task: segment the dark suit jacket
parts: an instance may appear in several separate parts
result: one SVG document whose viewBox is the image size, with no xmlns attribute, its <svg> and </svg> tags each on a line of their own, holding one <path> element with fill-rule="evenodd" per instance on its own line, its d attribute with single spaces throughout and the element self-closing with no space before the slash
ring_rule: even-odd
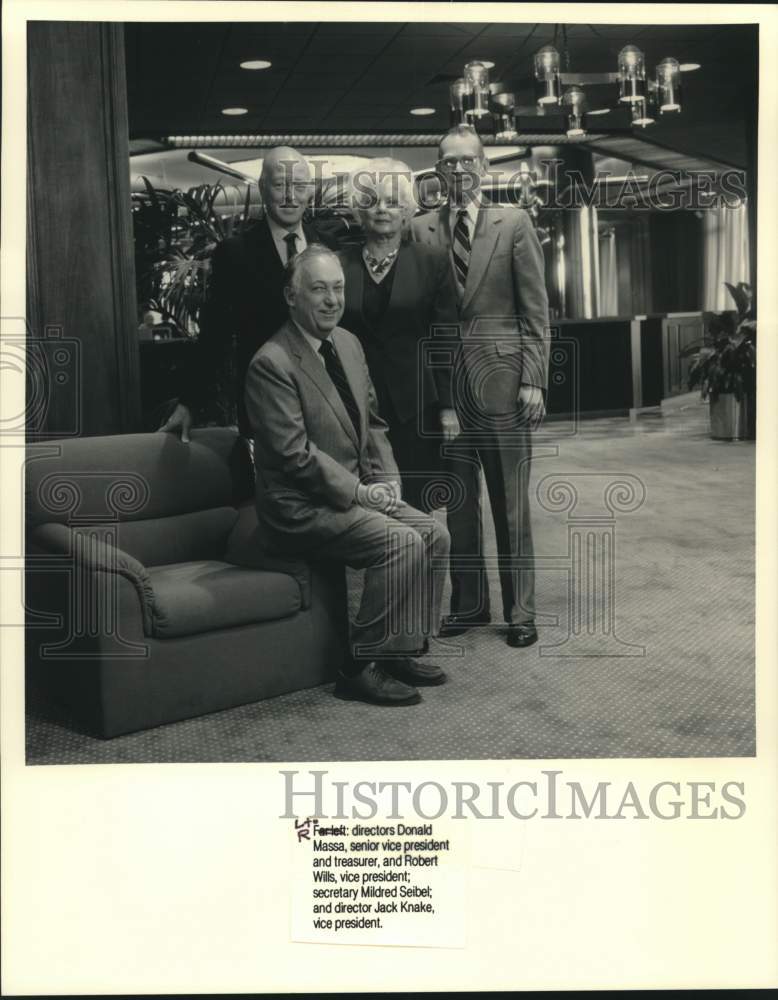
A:
<svg viewBox="0 0 778 1000">
<path fill-rule="evenodd" d="M 250 434 L 243 396 L 246 371 L 256 350 L 287 321 L 287 308 L 283 293 L 284 269 L 266 220 L 262 219 L 253 227 L 219 245 L 213 254 L 208 294 L 201 316 L 201 330 L 192 362 L 179 395 L 179 401 L 191 408 L 206 401 L 214 376 L 234 347 L 237 404 L 241 433 Z M 313 227 L 304 224 L 303 229 L 308 244 L 316 242 L 331 246 L 331 242 L 319 236 Z"/>
<path fill-rule="evenodd" d="M 381 322 L 375 327 L 368 323 L 362 310 L 364 284 L 372 280 L 366 272 L 361 247 L 349 247 L 340 253 L 345 275 L 345 309 L 341 324 L 359 338 L 366 355 L 369 369 L 378 393 L 379 405 L 388 412 L 385 402 L 386 397 L 402 423 L 416 416 L 423 407 L 449 408 L 453 407 L 451 384 L 453 356 L 459 345 L 459 332 L 455 286 L 446 251 L 417 243 L 403 243 L 394 265 L 395 271 L 389 304 Z M 435 348 L 422 350 L 420 342 L 434 338 Z M 434 327 L 446 328 L 433 334 Z"/>
<path fill-rule="evenodd" d="M 472 386 L 475 406 L 490 414 L 506 414 L 515 410 L 520 385 L 536 386 L 546 391 L 548 374 L 549 336 L 548 302 L 545 284 L 543 252 L 526 211 L 513 206 L 482 205 L 471 242 L 471 256 L 463 298 L 459 306 L 463 342 L 462 355 L 465 369 L 479 374 L 478 385 Z M 415 218 L 412 223 L 413 239 L 427 245 L 444 248 L 451 262 L 451 239 L 449 209 L 447 204 L 441 210 Z"/>
<path fill-rule="evenodd" d="M 336 537 L 365 514 L 356 504 L 356 490 L 362 478 L 398 481 L 399 475 L 387 434 L 387 425 L 379 416 L 376 398 L 359 340 L 344 329 L 336 327 L 331 336 L 361 416 L 359 437 L 339 394 L 325 368 L 294 324 L 289 320 L 256 353 L 247 372 L 245 393 L 248 415 L 254 430 L 257 508 L 259 519 L 284 546 L 301 548 Z"/>
</svg>

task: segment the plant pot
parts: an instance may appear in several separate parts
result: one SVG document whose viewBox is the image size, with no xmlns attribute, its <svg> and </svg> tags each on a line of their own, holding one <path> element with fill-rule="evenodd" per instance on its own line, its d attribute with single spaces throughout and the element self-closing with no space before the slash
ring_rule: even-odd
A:
<svg viewBox="0 0 778 1000">
<path fill-rule="evenodd" d="M 755 397 L 746 394 L 739 403 L 733 393 L 725 393 L 710 401 L 710 429 L 712 438 L 718 440 L 755 440 L 755 420 L 756 414 Z"/>
</svg>

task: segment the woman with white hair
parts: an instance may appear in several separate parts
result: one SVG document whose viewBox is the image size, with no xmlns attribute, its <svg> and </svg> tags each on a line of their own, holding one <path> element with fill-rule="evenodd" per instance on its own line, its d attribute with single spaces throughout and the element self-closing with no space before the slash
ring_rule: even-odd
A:
<svg viewBox="0 0 778 1000">
<path fill-rule="evenodd" d="M 351 202 L 365 233 L 365 246 L 345 248 L 341 253 L 345 279 L 345 311 L 340 325 L 360 338 L 378 398 L 380 412 L 388 424 L 391 445 L 402 476 L 403 500 L 426 512 L 442 504 L 447 490 L 435 487 L 442 466 L 440 443 L 454 438 L 460 430 L 453 404 L 451 383 L 453 363 L 460 343 L 455 286 L 448 255 L 443 249 L 409 241 L 410 223 L 416 208 L 412 170 L 404 163 L 390 158 L 374 159 L 352 177 Z"/>
</svg>

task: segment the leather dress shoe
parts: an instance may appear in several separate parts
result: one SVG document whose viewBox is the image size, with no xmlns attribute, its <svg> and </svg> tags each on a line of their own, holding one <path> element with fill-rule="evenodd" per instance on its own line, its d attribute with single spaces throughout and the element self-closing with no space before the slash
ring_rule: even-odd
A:
<svg viewBox="0 0 778 1000">
<path fill-rule="evenodd" d="M 471 627 L 490 624 L 491 620 L 489 613 L 480 613 L 476 614 L 452 614 L 443 617 L 439 633 L 441 638 L 449 637 L 458 635 L 468 631 Z"/>
<path fill-rule="evenodd" d="M 538 641 L 538 635 L 534 623 L 530 622 L 518 624 L 510 624 L 508 629 L 507 644 L 512 647 L 519 648 L 527 647 Z"/>
<path fill-rule="evenodd" d="M 413 686 L 396 679 L 387 672 L 376 661 L 371 661 L 358 673 L 350 676 L 340 672 L 337 678 L 333 694 L 340 699 L 392 706 L 397 705 L 412 705 L 421 701 L 421 695 Z"/>
<path fill-rule="evenodd" d="M 420 686 L 434 686 L 442 684 L 446 681 L 447 677 L 443 670 L 436 664 L 420 663 L 409 657 L 385 658 L 379 661 L 381 669 L 388 673 L 397 680 L 409 685 Z"/>
</svg>

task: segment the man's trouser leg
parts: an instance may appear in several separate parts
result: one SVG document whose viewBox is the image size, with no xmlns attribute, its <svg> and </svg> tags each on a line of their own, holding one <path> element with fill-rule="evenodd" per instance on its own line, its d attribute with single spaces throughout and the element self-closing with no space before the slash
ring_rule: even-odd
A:
<svg viewBox="0 0 778 1000">
<path fill-rule="evenodd" d="M 495 526 L 497 547 L 501 563 L 500 578 L 505 621 L 514 624 L 533 622 L 535 615 L 535 578 L 533 561 L 534 555 L 530 516 L 529 487 L 532 449 L 529 430 L 520 434 L 513 432 L 501 439 L 497 434 L 480 451 Z"/>
<path fill-rule="evenodd" d="M 421 650 L 425 637 L 438 628 L 445 567 L 449 549 L 449 534 L 434 518 L 404 504 L 400 510 L 391 516 L 368 509 L 347 531 L 316 549 L 316 558 L 337 560 L 352 568 L 366 569 L 359 611 L 351 630 L 351 651 L 354 659 L 365 661 L 394 654 L 412 654 Z"/>
</svg>

